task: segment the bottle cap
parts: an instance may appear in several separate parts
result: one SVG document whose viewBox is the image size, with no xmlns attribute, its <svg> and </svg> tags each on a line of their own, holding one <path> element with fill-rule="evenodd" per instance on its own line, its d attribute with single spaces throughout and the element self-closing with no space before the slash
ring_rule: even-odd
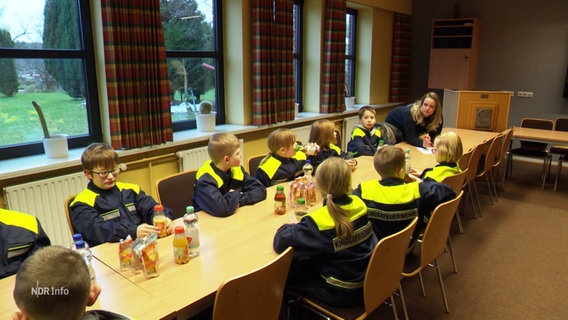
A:
<svg viewBox="0 0 568 320">
<path fill-rule="evenodd" d="M 75 245 L 77 249 L 81 249 L 85 248 L 85 242 L 83 240 L 79 240 L 75 242 Z"/>
<path fill-rule="evenodd" d="M 159 204 L 156 204 L 154 207 L 154 212 L 161 211 L 163 211 L 163 205 Z"/>
<path fill-rule="evenodd" d="M 83 240 L 82 234 L 78 233 L 77 233 L 73 235 L 73 238 L 74 242 L 81 240 Z"/>
<path fill-rule="evenodd" d="M 195 211 L 193 206 L 186 206 L 186 213 L 193 213 Z"/>
<path fill-rule="evenodd" d="M 307 164 L 311 164 L 311 160 L 306 160 L 305 163 Z"/>
<path fill-rule="evenodd" d="M 185 228 L 182 226 L 176 226 L 174 230 L 175 232 L 175 234 L 183 234 L 185 232 Z"/>
<path fill-rule="evenodd" d="M 297 201 L 298 204 L 305 204 L 305 198 L 298 198 Z"/>
<path fill-rule="evenodd" d="M 282 186 L 277 186 L 277 189 L 275 190 L 280 191 L 284 191 L 284 187 Z"/>
</svg>

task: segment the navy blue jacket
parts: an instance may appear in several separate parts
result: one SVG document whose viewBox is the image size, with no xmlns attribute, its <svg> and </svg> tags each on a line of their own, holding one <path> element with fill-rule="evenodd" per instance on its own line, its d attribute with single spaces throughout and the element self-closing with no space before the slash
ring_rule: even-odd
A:
<svg viewBox="0 0 568 320">
<path fill-rule="evenodd" d="M 260 164 L 255 173 L 255 178 L 259 180 L 264 186 L 268 187 L 281 182 L 290 181 L 294 180 L 295 178 L 303 173 L 303 167 L 306 161 L 306 155 L 299 150 L 293 158 L 286 158 L 273 154 L 265 161 Z"/>
<path fill-rule="evenodd" d="M 231 168 L 228 172 L 224 172 L 218 168 L 209 160 L 199 169 L 196 176 L 197 180 L 194 188 L 193 203 L 196 211 L 202 210 L 214 216 L 223 217 L 227 217 L 233 214 L 236 209 L 240 206 L 251 204 L 264 200 L 266 197 L 266 187 L 258 180 L 248 174 L 242 166 L 235 167 Z"/>
<path fill-rule="evenodd" d="M 129 183 L 119 182 L 111 189 L 105 190 L 99 188 L 90 180 L 86 189 L 79 193 L 71 204 L 71 221 L 76 232 L 81 233 L 86 242 L 91 246 L 107 242 L 117 242 L 129 235 L 136 240 L 136 231 L 138 226 L 143 223 L 152 224 L 154 207 L 157 203 L 152 197 L 145 194 L 138 185 Z M 164 206 L 164 214 L 171 219 L 172 215 L 172 210 Z"/>
<path fill-rule="evenodd" d="M 381 131 L 376 127 L 371 130 L 369 130 L 362 126 L 358 124 L 353 130 L 351 135 L 351 139 L 347 146 L 347 150 L 350 152 L 356 153 L 356 156 L 360 156 L 365 155 L 372 156 L 376 151 L 379 144 L 379 140 L 381 140 Z"/>
<path fill-rule="evenodd" d="M 405 141 L 412 145 L 419 147 L 423 147 L 423 141 L 418 137 L 426 133 L 427 133 L 425 127 L 415 123 L 413 119 L 410 110 L 413 104 L 396 107 L 390 111 L 385 120 L 385 122 L 389 123 L 399 129 L 402 134 L 402 140 L 399 141 L 397 137 L 397 142 Z M 432 142 L 433 143 L 436 136 L 441 134 L 443 125 L 443 120 L 442 122 L 436 131 L 428 132 Z M 425 118 L 425 122 L 429 121 Z"/>
</svg>

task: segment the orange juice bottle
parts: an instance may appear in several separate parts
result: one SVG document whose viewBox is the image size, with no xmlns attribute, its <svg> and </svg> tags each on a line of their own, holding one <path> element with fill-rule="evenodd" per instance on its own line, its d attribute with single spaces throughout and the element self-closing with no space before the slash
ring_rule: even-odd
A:
<svg viewBox="0 0 568 320">
<path fill-rule="evenodd" d="M 183 264 L 187 263 L 190 259 L 190 254 L 188 241 L 185 235 L 185 230 L 183 226 L 175 226 L 175 233 L 173 241 L 173 247 L 174 259 L 176 264 Z"/>
<path fill-rule="evenodd" d="M 167 236 L 167 230 L 166 226 L 167 222 L 167 219 L 163 212 L 163 206 L 160 204 L 156 204 L 154 208 L 153 225 L 159 228 L 158 235 L 159 239 L 160 238 Z"/>
</svg>

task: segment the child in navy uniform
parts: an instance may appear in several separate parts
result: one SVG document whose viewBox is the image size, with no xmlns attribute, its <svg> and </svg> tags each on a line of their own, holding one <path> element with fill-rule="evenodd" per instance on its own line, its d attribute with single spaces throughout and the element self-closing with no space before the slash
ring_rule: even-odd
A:
<svg viewBox="0 0 568 320">
<path fill-rule="evenodd" d="M 266 187 L 258 180 L 248 174 L 240 164 L 241 158 L 239 142 L 236 136 L 230 133 L 216 133 L 210 139 L 208 146 L 208 153 L 211 159 L 205 162 L 202 167 L 198 170 L 196 176 L 197 180 L 194 188 L 193 203 L 196 211 L 203 210 L 214 216 L 225 217 L 232 215 L 239 206 L 251 204 L 264 200 L 266 197 Z"/>
<path fill-rule="evenodd" d="M 310 131 L 309 142 L 317 144 L 320 148 L 317 154 L 315 155 L 308 156 L 308 160 L 310 160 L 315 169 L 323 161 L 329 157 L 340 157 L 345 159 L 350 168 L 354 169 L 357 164 L 357 160 L 351 158 L 349 154 L 342 151 L 340 147 L 336 145 L 335 127 L 332 121 L 325 119 L 318 120 L 313 123 Z"/>
<path fill-rule="evenodd" d="M 360 123 L 352 129 L 351 138 L 347 146 L 348 152 L 351 152 L 358 156 L 367 155 L 372 156 L 376 151 L 380 140 L 386 141 L 381 135 L 381 131 L 376 126 L 376 113 L 375 109 L 369 106 L 364 106 L 359 109 L 358 115 Z"/>
<path fill-rule="evenodd" d="M 255 177 L 266 187 L 282 182 L 294 180 L 295 177 L 301 175 L 303 166 L 305 164 L 306 154 L 300 151 L 296 151 L 296 137 L 292 130 L 284 128 L 279 128 L 270 133 L 267 141 L 270 152 L 260 163 L 259 167 L 255 173 Z"/>
<path fill-rule="evenodd" d="M 437 205 L 452 199 L 456 196 L 453 190 L 447 185 L 430 180 L 423 181 L 409 174 L 411 182 L 405 182 L 406 173 L 404 151 L 399 147 L 387 145 L 378 150 L 374 157 L 374 167 L 382 178 L 361 183 L 353 192 L 367 204 L 369 218 L 372 222 L 374 231 L 379 240 L 403 229 L 418 215 L 419 220 L 412 240 L 417 239 L 419 234 L 423 232 L 431 213 Z M 413 240 L 410 245 L 416 244 Z"/>
<path fill-rule="evenodd" d="M 436 138 L 432 152 L 435 153 L 436 161 L 439 163 L 435 167 L 426 169 L 422 173 L 420 177 L 422 180 L 431 179 L 438 182 L 442 182 L 446 177 L 461 173 L 462 171 L 458 163 L 463 153 L 463 146 L 460 137 L 454 132 L 449 132 L 441 135 Z"/>
<path fill-rule="evenodd" d="M 78 193 L 70 205 L 72 225 L 77 233 L 81 233 L 86 242 L 93 246 L 107 242 L 117 242 L 129 235 L 134 239 L 159 231 L 158 227 L 153 225 L 154 206 L 158 203 L 148 195 L 136 184 L 121 182 L 117 181 L 121 169 L 117 153 L 110 145 L 102 143 L 93 143 L 84 150 L 81 159 L 84 174 L 90 180 L 86 189 Z M 167 234 L 173 233 L 172 210 L 164 206 L 164 213 L 167 218 Z"/>
<path fill-rule="evenodd" d="M 287 288 L 313 299 L 338 307 L 347 307 L 360 305 L 363 300 L 363 283 L 367 266 L 377 240 L 367 215 L 367 208 L 360 198 L 351 194 L 351 171 L 346 162 L 338 157 L 332 157 L 323 161 L 315 175 L 316 187 L 325 200 L 324 206 L 302 217 L 298 224 L 285 224 L 278 229 L 275 235 L 273 245 L 275 252 L 280 253 L 290 246 L 294 248 L 294 257 L 287 281 Z"/>
</svg>

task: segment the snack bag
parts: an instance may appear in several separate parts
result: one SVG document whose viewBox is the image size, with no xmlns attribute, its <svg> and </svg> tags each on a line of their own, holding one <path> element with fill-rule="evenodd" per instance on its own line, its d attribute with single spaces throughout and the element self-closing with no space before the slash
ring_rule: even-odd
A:
<svg viewBox="0 0 568 320">
<path fill-rule="evenodd" d="M 121 239 L 119 243 L 119 253 L 120 270 L 123 271 L 128 270 L 132 268 L 132 246 L 133 242 L 132 238 L 129 234 L 125 239 Z"/>
<path fill-rule="evenodd" d="M 141 253 L 141 249 L 144 245 L 144 239 L 142 238 L 138 238 L 133 242 L 131 250 L 132 255 L 131 262 L 131 268 L 133 272 L 137 274 L 142 272 L 144 268 L 143 265 Z"/>
<path fill-rule="evenodd" d="M 140 249 L 142 258 L 144 274 L 147 279 L 152 278 L 159 276 L 158 266 L 159 262 L 157 242 L 157 233 L 152 233 L 144 238 L 144 245 Z"/>
</svg>

